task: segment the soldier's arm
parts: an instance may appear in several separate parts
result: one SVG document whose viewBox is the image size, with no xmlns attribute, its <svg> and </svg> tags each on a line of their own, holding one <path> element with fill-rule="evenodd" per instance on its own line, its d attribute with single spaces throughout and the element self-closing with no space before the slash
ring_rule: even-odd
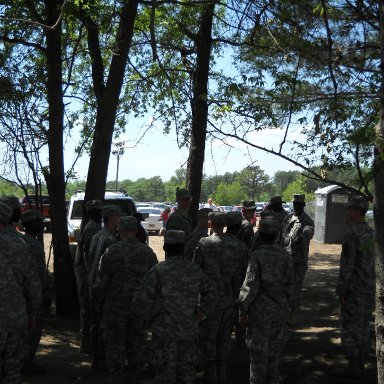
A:
<svg viewBox="0 0 384 384">
<path fill-rule="evenodd" d="M 250 262 L 247 271 L 245 280 L 241 289 L 238 301 L 241 315 L 247 314 L 249 308 L 251 304 L 255 299 L 259 291 L 260 287 L 260 273 L 258 263 Z"/>
<path fill-rule="evenodd" d="M 354 239 L 353 234 L 349 232 L 345 236 L 342 246 L 342 250 L 340 260 L 339 278 L 336 290 L 337 295 L 341 298 L 344 298 L 346 295 L 350 284 L 355 264 L 356 258 L 356 247 Z"/>
<path fill-rule="evenodd" d="M 105 299 L 105 294 L 109 284 L 111 278 L 112 272 L 112 265 L 110 256 L 108 248 L 105 253 L 101 257 L 98 270 L 96 271 L 96 275 L 95 282 L 92 288 L 92 296 L 95 301 L 100 308 Z"/>
<path fill-rule="evenodd" d="M 210 279 L 208 277 L 202 270 L 198 270 L 201 275 L 200 281 L 200 300 L 199 304 L 203 313 L 207 313 L 208 309 L 213 307 L 216 302 L 218 295 L 217 289 L 215 283 Z"/>
<path fill-rule="evenodd" d="M 286 278 L 285 282 L 287 298 L 290 307 L 291 307 L 294 301 L 294 275 L 293 264 L 291 256 L 288 252 L 284 252 L 284 255 L 287 261 L 286 272 Z"/>
<path fill-rule="evenodd" d="M 202 251 L 203 245 L 203 239 L 200 239 L 198 244 L 194 251 L 192 262 L 201 266 L 202 265 L 203 257 L 203 249 Z"/>
<path fill-rule="evenodd" d="M 41 286 L 36 264 L 30 252 L 28 251 L 25 256 L 27 261 L 26 264 L 26 268 L 24 280 L 24 294 L 26 299 L 29 315 L 34 316 L 37 312 L 41 305 L 42 300 L 41 293 Z"/>
<path fill-rule="evenodd" d="M 308 240 L 312 239 L 314 235 L 314 223 L 312 219 L 308 216 L 303 224 L 302 236 Z"/>
</svg>

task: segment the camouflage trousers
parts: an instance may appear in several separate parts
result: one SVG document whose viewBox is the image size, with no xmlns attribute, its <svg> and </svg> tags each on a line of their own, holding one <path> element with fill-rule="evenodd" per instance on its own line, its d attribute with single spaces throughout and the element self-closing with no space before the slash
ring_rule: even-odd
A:
<svg viewBox="0 0 384 384">
<path fill-rule="evenodd" d="M 0 384 L 17 384 L 20 382 L 22 359 L 23 355 L 22 344 L 25 337 L 25 328 L 19 327 L 0 326 Z"/>
<path fill-rule="evenodd" d="M 369 295 L 347 295 L 347 301 L 345 305 L 341 305 L 340 314 L 340 332 L 342 347 L 347 358 L 352 357 L 364 357 L 370 351 L 370 322 L 372 318 L 372 313 L 374 309 L 374 294 L 373 292 Z"/>
<path fill-rule="evenodd" d="M 220 362 L 227 362 L 229 357 L 231 346 L 231 333 L 233 326 L 233 307 L 229 307 L 222 309 L 218 309 L 207 314 L 207 317 L 200 324 L 199 346 L 200 350 L 200 362 L 204 365 L 214 365 Z"/>
<path fill-rule="evenodd" d="M 165 340 L 155 338 L 155 348 L 153 358 L 153 364 L 156 370 L 155 379 L 155 384 L 191 384 L 195 383 L 195 367 L 197 359 L 197 346 L 195 340 Z"/>
<path fill-rule="evenodd" d="M 306 271 L 307 271 L 308 267 L 308 263 L 306 262 L 299 262 L 293 264 L 294 276 L 293 282 L 294 296 L 293 302 L 291 306 L 291 307 L 293 311 L 298 310 L 300 309 L 301 305 L 302 290 Z"/>
<path fill-rule="evenodd" d="M 103 333 L 105 348 L 105 352 L 108 370 L 112 372 L 116 372 L 123 371 L 126 367 L 126 363 L 135 366 L 141 364 L 141 348 L 143 336 L 143 328 L 141 323 L 137 320 L 133 321 L 129 319 L 127 320 L 111 320 L 105 319 L 103 322 Z"/>
<path fill-rule="evenodd" d="M 287 340 L 286 316 L 276 318 L 264 319 L 250 318 L 247 330 L 247 344 L 250 350 L 250 384 L 279 384 L 279 377 L 280 355 Z"/>
<path fill-rule="evenodd" d="M 25 366 L 32 363 L 38 349 L 40 341 L 42 336 L 45 320 L 45 316 L 42 310 L 35 316 L 35 323 L 32 329 L 26 331 L 26 335 L 23 344 L 23 354 L 24 356 L 23 361 L 23 365 Z"/>
</svg>

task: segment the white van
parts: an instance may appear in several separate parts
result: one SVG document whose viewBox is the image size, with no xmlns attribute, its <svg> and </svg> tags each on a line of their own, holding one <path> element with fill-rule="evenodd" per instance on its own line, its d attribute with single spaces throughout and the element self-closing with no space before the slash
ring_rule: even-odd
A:
<svg viewBox="0 0 384 384">
<path fill-rule="evenodd" d="M 69 203 L 67 220 L 68 226 L 69 245 L 70 247 L 71 255 L 74 256 L 79 238 L 83 208 L 83 204 L 85 195 L 85 191 L 76 191 L 72 196 Z M 137 212 L 133 198 L 123 192 L 111 191 L 106 191 L 103 202 L 106 205 L 119 205 L 127 215 L 131 215 Z"/>
</svg>

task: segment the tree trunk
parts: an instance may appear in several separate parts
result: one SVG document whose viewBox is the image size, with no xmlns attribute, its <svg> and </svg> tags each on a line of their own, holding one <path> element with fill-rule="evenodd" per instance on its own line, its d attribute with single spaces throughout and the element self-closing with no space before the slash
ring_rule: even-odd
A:
<svg viewBox="0 0 384 384">
<path fill-rule="evenodd" d="M 94 83 L 94 89 L 98 100 L 96 121 L 86 185 L 85 197 L 85 201 L 93 199 L 103 199 L 104 197 L 108 171 L 109 160 L 116 117 L 119 102 L 119 98 L 124 79 L 128 56 L 132 41 L 134 24 L 137 12 L 138 0 L 125 1 L 121 14 L 119 29 L 116 40 L 116 52 L 113 54 L 107 82 L 105 87 L 102 91 L 101 96 L 97 91 L 99 85 Z M 96 62 L 103 63 L 100 58 Z"/>
<path fill-rule="evenodd" d="M 384 156 L 384 1 L 380 0 L 379 4 L 380 8 L 380 37 L 381 79 L 380 102 L 380 122 L 376 129 L 376 139 L 374 153 L 374 180 L 375 184 L 374 191 L 374 211 L 375 233 L 376 278 L 376 346 L 378 379 L 378 384 L 384 384 L 384 257 L 383 259 L 384 251 Z"/>
<path fill-rule="evenodd" d="M 49 157 L 49 171 L 44 172 L 50 197 L 50 205 L 52 225 L 52 232 L 54 259 L 54 277 L 56 296 L 56 314 L 65 317 L 71 317 L 78 313 L 77 295 L 73 264 L 70 257 L 67 222 L 66 214 L 64 160 L 63 152 L 64 112 L 62 81 L 62 71 L 61 22 L 53 29 L 45 29 L 47 49 L 47 95 L 49 107 L 49 128 L 48 135 Z M 55 25 L 59 19 L 62 1 L 46 0 L 47 21 L 48 25 Z"/>
<path fill-rule="evenodd" d="M 197 223 L 197 216 L 201 192 L 201 187 L 203 175 L 203 169 L 205 153 L 205 146 L 208 116 L 208 90 L 209 68 L 211 54 L 212 40 L 212 28 L 215 2 L 208 2 L 203 8 L 199 33 L 196 41 L 197 51 L 196 68 L 193 81 L 193 98 L 191 102 L 192 116 L 192 124 L 188 165 L 187 174 L 187 186 L 192 196 L 192 201 L 190 211 L 194 227 Z"/>
</svg>

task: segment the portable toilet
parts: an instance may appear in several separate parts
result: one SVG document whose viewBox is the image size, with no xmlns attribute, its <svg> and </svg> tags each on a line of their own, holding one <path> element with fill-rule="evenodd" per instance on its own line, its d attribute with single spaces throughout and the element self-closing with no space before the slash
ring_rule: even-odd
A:
<svg viewBox="0 0 384 384">
<path fill-rule="evenodd" d="M 338 244 L 342 242 L 346 225 L 345 221 L 346 219 L 345 215 L 349 199 L 352 196 L 351 193 L 336 185 L 332 185 L 319 189 L 315 192 L 315 228 L 314 239 L 320 242 Z"/>
</svg>

